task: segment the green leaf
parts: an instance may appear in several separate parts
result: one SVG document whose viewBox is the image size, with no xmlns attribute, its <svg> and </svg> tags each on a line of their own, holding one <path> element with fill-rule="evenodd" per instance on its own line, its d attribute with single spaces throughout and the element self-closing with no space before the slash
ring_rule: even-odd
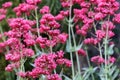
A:
<svg viewBox="0 0 120 80">
<path fill-rule="evenodd" d="M 46 77 L 43 75 L 41 75 L 39 79 L 40 80 L 46 80 Z"/>
<path fill-rule="evenodd" d="M 83 80 L 83 78 L 78 72 L 73 79 L 74 80 Z M 82 78 L 81 79 L 81 77 L 82 77 Z"/>
<path fill-rule="evenodd" d="M 76 50 L 72 45 L 70 49 L 70 45 L 69 41 L 67 41 L 66 48 L 66 52 L 74 52 L 79 50 L 79 48 L 80 50 L 83 45 L 83 43 L 82 43 L 76 47 Z"/>
<path fill-rule="evenodd" d="M 112 75 L 116 69 L 118 67 L 114 66 L 113 66 L 110 71 L 109 74 L 111 77 Z"/>
<path fill-rule="evenodd" d="M 119 75 L 119 71 L 118 68 L 112 76 L 112 80 L 116 80 L 114 79 Z"/>
<path fill-rule="evenodd" d="M 66 79 L 63 80 L 72 80 L 70 78 L 65 75 L 61 75 Z"/>
<path fill-rule="evenodd" d="M 89 79 L 90 75 L 94 73 L 98 68 L 99 67 L 92 68 L 94 67 L 90 67 L 88 68 L 84 68 L 82 69 L 86 71 L 84 72 L 83 76 L 84 80 L 85 80 Z"/>
<path fill-rule="evenodd" d="M 77 50 L 78 52 L 79 48 L 80 50 L 83 45 L 83 43 L 82 43 L 76 47 L 76 52 Z"/>
<path fill-rule="evenodd" d="M 114 51 L 114 49 L 113 51 L 114 45 L 110 45 L 108 49 L 108 55 L 113 55 Z"/>
<path fill-rule="evenodd" d="M 32 63 L 29 64 L 34 67 L 36 66 Z"/>
</svg>

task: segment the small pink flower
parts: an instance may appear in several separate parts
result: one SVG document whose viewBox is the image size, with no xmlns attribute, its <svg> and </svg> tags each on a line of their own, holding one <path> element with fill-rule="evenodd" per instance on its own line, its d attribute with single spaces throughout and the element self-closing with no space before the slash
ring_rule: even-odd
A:
<svg viewBox="0 0 120 80">
<path fill-rule="evenodd" d="M 62 80 L 62 78 L 57 74 L 52 74 L 47 76 L 47 80 Z"/>
<path fill-rule="evenodd" d="M 2 4 L 3 9 L 4 8 L 8 8 L 12 6 L 12 2 L 4 2 L 6 3 Z"/>
<path fill-rule="evenodd" d="M 44 6 L 42 9 L 41 8 L 39 12 L 42 14 L 46 14 L 50 12 L 49 6 Z"/>
<path fill-rule="evenodd" d="M 60 14 L 59 13 L 56 17 L 55 15 L 55 20 L 60 21 L 58 20 L 63 20 L 64 18 L 64 16 Z"/>
<path fill-rule="evenodd" d="M 115 35 L 114 32 L 110 31 L 108 33 L 109 38 L 113 37 Z"/>
<path fill-rule="evenodd" d="M 23 49 L 23 55 L 27 56 L 28 57 L 32 57 L 34 55 L 34 51 L 32 49 L 28 49 L 27 48 Z"/>
<path fill-rule="evenodd" d="M 5 69 L 5 70 L 10 72 L 13 71 L 13 68 L 11 64 L 7 65 L 7 67 Z"/>
<path fill-rule="evenodd" d="M 115 63 L 116 59 L 115 57 L 110 57 L 109 62 L 111 63 Z"/>
<path fill-rule="evenodd" d="M 18 72 L 17 75 L 23 78 L 25 78 L 26 77 L 26 73 L 24 72 Z"/>
<path fill-rule="evenodd" d="M 31 5 L 38 5 L 36 4 L 41 3 L 41 0 L 26 0 L 27 3 Z"/>
<path fill-rule="evenodd" d="M 108 21 L 104 21 L 101 27 L 103 28 L 101 29 L 107 30 L 108 27 L 108 30 L 113 30 L 115 28 L 115 24 L 114 26 L 113 22 Z"/>
<path fill-rule="evenodd" d="M 5 48 L 6 46 L 5 42 L 1 42 L 0 44 L 0 48 Z"/>
<path fill-rule="evenodd" d="M 84 40 L 84 44 L 92 45 L 96 45 L 99 41 L 96 39 L 92 38 L 88 38 Z"/>
<path fill-rule="evenodd" d="M 63 8 L 64 6 L 66 8 L 70 6 L 70 3 L 66 1 L 67 2 L 63 2 L 61 3 Z"/>
<path fill-rule="evenodd" d="M 88 35 L 87 34 L 87 32 L 83 30 L 78 29 L 77 31 L 76 29 L 76 34 L 84 36 Z"/>
<path fill-rule="evenodd" d="M 4 43 L 9 46 L 13 44 L 18 43 L 18 39 L 16 38 L 10 38 Z"/>
<path fill-rule="evenodd" d="M 19 61 L 20 59 L 20 55 L 18 54 L 11 54 L 9 53 L 5 55 L 5 59 L 8 60 L 15 62 Z"/>
<path fill-rule="evenodd" d="M 65 33 L 60 34 L 58 36 L 59 42 L 63 44 L 67 41 L 68 35 Z"/>
<path fill-rule="evenodd" d="M 0 15 L 0 21 L 1 21 L 6 18 L 6 15 Z"/>
<path fill-rule="evenodd" d="M 58 59 L 56 60 L 57 64 L 61 65 L 65 64 L 65 60 L 63 59 Z"/>
<path fill-rule="evenodd" d="M 34 5 L 29 4 L 25 3 L 22 3 L 20 4 L 12 10 L 17 13 L 16 14 L 17 16 L 21 16 L 24 12 L 28 17 L 30 15 L 30 11 L 37 9 L 36 8 L 36 6 Z"/>
<path fill-rule="evenodd" d="M 101 40 L 102 39 L 105 37 L 105 32 L 101 30 L 97 30 L 96 33 L 96 37 Z"/>
<path fill-rule="evenodd" d="M 92 62 L 97 64 L 100 65 L 100 64 L 105 62 L 103 58 L 99 56 L 93 56 L 91 59 Z"/>
<path fill-rule="evenodd" d="M 25 39 L 24 42 L 25 42 L 27 46 L 31 46 L 35 44 L 35 41 L 32 39 Z"/>
<path fill-rule="evenodd" d="M 79 51 L 78 49 L 78 54 L 82 56 L 86 56 L 86 52 L 82 49 L 80 49 Z"/>
<path fill-rule="evenodd" d="M 57 51 L 57 57 L 59 58 L 63 58 L 64 57 L 64 53 L 61 49 L 60 51 Z"/>
<path fill-rule="evenodd" d="M 114 22 L 119 23 L 120 23 L 120 12 L 119 14 L 115 14 L 115 17 L 113 19 Z"/>
<path fill-rule="evenodd" d="M 70 60 L 66 59 L 64 60 L 66 67 L 71 67 L 72 64 Z"/>
<path fill-rule="evenodd" d="M 104 18 L 104 14 L 100 13 L 96 13 L 98 14 L 95 14 L 95 20 L 99 21 L 100 20 Z"/>
<path fill-rule="evenodd" d="M 88 17 L 92 17 L 91 18 L 95 16 L 95 13 L 93 11 L 89 11 L 88 13 Z"/>
<path fill-rule="evenodd" d="M 39 44 L 41 48 L 45 48 L 46 46 L 46 44 L 47 38 L 43 38 L 40 36 L 36 39 L 36 43 L 40 43 Z"/>
<path fill-rule="evenodd" d="M 7 10 L 3 8 L 0 8 L 0 14 L 4 14 L 4 16 L 7 12 Z"/>
<path fill-rule="evenodd" d="M 79 5 L 83 8 L 90 8 L 90 3 L 89 2 L 85 2 L 83 1 L 82 3 L 82 0 L 81 0 L 81 4 Z M 77 1 L 78 0 L 76 0 L 76 1 Z"/>
<path fill-rule="evenodd" d="M 69 15 L 69 11 L 67 10 L 65 11 L 60 11 L 60 14 L 64 16 L 68 16 Z"/>
</svg>

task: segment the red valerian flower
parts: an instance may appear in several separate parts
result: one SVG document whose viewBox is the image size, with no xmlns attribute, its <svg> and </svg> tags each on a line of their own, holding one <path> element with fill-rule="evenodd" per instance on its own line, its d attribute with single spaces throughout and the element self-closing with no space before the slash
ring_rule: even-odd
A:
<svg viewBox="0 0 120 80">
<path fill-rule="evenodd" d="M 2 7 L 6 9 L 7 8 L 11 7 L 12 6 L 12 2 L 4 2 L 6 3 L 2 4 Z"/>
<path fill-rule="evenodd" d="M 101 30 L 97 30 L 96 33 L 96 37 L 101 40 L 102 39 L 105 37 L 105 32 Z"/>
<path fill-rule="evenodd" d="M 44 6 L 42 9 L 41 8 L 39 12 L 42 14 L 46 14 L 50 12 L 49 6 Z"/>
<path fill-rule="evenodd" d="M 47 76 L 47 80 L 62 80 L 62 78 L 57 74 L 52 74 Z"/>
<path fill-rule="evenodd" d="M 113 19 L 114 22 L 119 23 L 120 23 L 120 13 L 116 14 L 115 13 L 115 17 Z"/>
<path fill-rule="evenodd" d="M 99 41 L 100 40 L 92 38 L 88 38 L 84 40 L 84 44 L 92 45 L 96 45 Z"/>
<path fill-rule="evenodd" d="M 24 78 L 28 75 L 26 73 L 21 71 L 22 72 L 18 72 L 17 75 L 23 78 Z"/>
<path fill-rule="evenodd" d="M 91 59 L 92 62 L 97 64 L 100 65 L 100 64 L 105 62 L 103 58 L 99 56 L 93 56 Z"/>
<path fill-rule="evenodd" d="M 79 51 L 78 49 L 78 54 L 82 56 L 86 56 L 86 52 L 82 49 L 80 49 Z"/>
<path fill-rule="evenodd" d="M 65 58 L 64 57 L 64 53 L 61 49 L 60 51 L 58 51 L 55 53 L 43 54 L 37 58 L 36 58 L 34 63 L 35 67 L 33 68 L 31 72 L 29 72 L 31 76 L 31 77 L 36 78 L 40 75 L 43 75 L 41 74 L 46 75 L 47 75 L 47 76 L 52 74 L 52 72 L 55 68 L 56 69 L 57 66 L 60 65 L 65 65 L 67 67 L 71 67 L 71 61 Z"/>
<path fill-rule="evenodd" d="M 115 63 L 116 59 L 115 57 L 110 57 L 109 60 L 110 63 Z"/>
<path fill-rule="evenodd" d="M 31 5 L 37 5 L 37 4 L 42 2 L 42 0 L 26 0 L 27 3 Z"/>
</svg>

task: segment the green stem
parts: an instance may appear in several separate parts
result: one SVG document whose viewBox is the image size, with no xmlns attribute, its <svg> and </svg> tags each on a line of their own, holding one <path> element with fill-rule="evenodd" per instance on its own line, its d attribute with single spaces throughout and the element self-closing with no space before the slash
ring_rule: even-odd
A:
<svg viewBox="0 0 120 80">
<path fill-rule="evenodd" d="M 71 4 L 69 10 L 69 19 L 68 30 L 69 38 L 70 50 L 70 57 L 72 64 L 72 80 L 75 76 L 74 65 L 73 59 L 73 55 L 71 50 L 72 46 L 71 41 L 71 33 L 70 29 L 72 24 L 71 21 L 72 20 L 71 15 L 72 5 L 72 1 L 70 1 Z"/>
<path fill-rule="evenodd" d="M 40 36 L 39 23 L 38 18 L 37 9 L 36 7 L 35 12 L 36 24 L 37 29 L 37 33 L 38 37 Z M 44 52 L 44 51 L 41 47 L 42 52 Z"/>
<path fill-rule="evenodd" d="M 4 35 L 3 30 L 1 24 L 0 25 L 0 31 L 2 35 L 2 39 L 4 42 L 6 41 L 4 36 L 3 35 Z M 9 48 L 7 46 L 6 48 L 7 52 L 9 52 Z"/>
<path fill-rule="evenodd" d="M 71 51 L 70 52 L 70 57 L 72 64 L 72 77 L 73 79 L 75 75 L 74 71 L 75 73 L 74 68 L 73 55 Z M 71 37 L 70 30 L 70 26 L 69 29 L 69 39 L 70 49 L 70 51 L 72 47 L 71 42 Z"/>
<path fill-rule="evenodd" d="M 101 45 L 102 44 L 98 43 L 98 48 L 100 53 L 100 57 L 103 58 L 102 54 Z M 93 25 L 95 32 L 97 31 L 96 26 L 96 25 L 93 21 Z M 103 63 L 101 65 L 103 68 Z"/>
<path fill-rule="evenodd" d="M 90 66 L 91 68 L 90 60 L 88 54 L 87 47 L 85 47 L 87 60 L 89 68 Z M 91 77 L 92 75 L 92 80 L 95 80 L 95 78 L 92 72 Z"/>
<path fill-rule="evenodd" d="M 105 75 L 105 79 L 108 80 L 107 78 L 108 78 L 107 72 L 108 74 L 107 65 L 107 51 L 108 45 L 107 47 L 108 41 L 107 42 L 108 38 L 108 28 L 106 32 L 105 44 L 104 48 L 105 50 L 104 55 L 105 53 L 105 70 L 106 74 Z"/>
<path fill-rule="evenodd" d="M 81 75 L 81 71 L 80 68 L 81 70 L 80 65 L 79 56 L 77 51 L 75 51 L 77 62 L 78 72 L 80 76 L 81 80 L 82 79 Z M 75 37 L 72 26 L 71 27 L 72 37 L 74 45 L 74 49 L 76 50 L 76 44 Z"/>
<path fill-rule="evenodd" d="M 106 36 L 104 41 L 105 45 L 104 47 L 105 51 L 104 53 L 105 57 L 105 73 L 106 71 L 105 76 L 105 80 L 108 80 L 108 69 L 107 58 L 110 56 L 107 55 L 108 45 L 109 41 L 108 40 L 109 36 L 108 38 L 108 31 L 109 27 L 107 23 L 107 25 Z M 108 15 L 108 22 L 110 18 L 110 15 Z"/>
<path fill-rule="evenodd" d="M 36 21 L 37 33 L 39 37 L 40 35 L 39 26 L 38 22 L 38 18 L 37 9 L 36 7 L 35 12 Z"/>
</svg>

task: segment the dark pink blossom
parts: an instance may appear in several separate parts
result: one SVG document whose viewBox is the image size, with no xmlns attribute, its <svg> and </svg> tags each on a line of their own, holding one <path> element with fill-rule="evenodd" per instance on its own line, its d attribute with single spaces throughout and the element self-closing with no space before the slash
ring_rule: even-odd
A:
<svg viewBox="0 0 120 80">
<path fill-rule="evenodd" d="M 97 30 L 96 33 L 96 37 L 101 40 L 102 39 L 106 37 L 104 36 L 106 36 L 104 31 L 100 30 Z"/>
<path fill-rule="evenodd" d="M 46 14 L 50 12 L 49 6 L 44 6 L 42 9 L 41 8 L 39 12 L 42 14 Z"/>
<path fill-rule="evenodd" d="M 114 22 L 119 23 L 120 23 L 120 12 L 119 14 L 115 14 L 115 17 L 113 19 Z"/>
<path fill-rule="evenodd" d="M 109 62 L 111 63 L 115 63 L 116 59 L 115 57 L 110 57 Z"/>
<path fill-rule="evenodd" d="M 37 5 L 37 4 L 42 2 L 42 0 L 26 0 L 27 3 L 31 5 Z"/>
<path fill-rule="evenodd" d="M 79 51 L 78 49 L 78 54 L 82 56 L 86 56 L 86 52 L 82 49 L 80 49 Z"/>
<path fill-rule="evenodd" d="M 57 74 L 52 74 L 47 76 L 47 80 L 62 80 L 62 78 Z"/>
<path fill-rule="evenodd" d="M 92 38 L 88 38 L 84 40 L 84 44 L 95 45 L 99 42 L 97 39 Z"/>
<path fill-rule="evenodd" d="M 92 62 L 98 64 L 99 65 L 105 62 L 103 58 L 99 56 L 93 56 L 91 59 Z"/>
<path fill-rule="evenodd" d="M 8 8 L 12 6 L 12 2 L 4 2 L 6 3 L 2 4 L 3 9 L 4 8 Z"/>
<path fill-rule="evenodd" d="M 18 72 L 17 75 L 23 78 L 25 78 L 26 77 L 26 73 L 24 72 Z"/>
</svg>

